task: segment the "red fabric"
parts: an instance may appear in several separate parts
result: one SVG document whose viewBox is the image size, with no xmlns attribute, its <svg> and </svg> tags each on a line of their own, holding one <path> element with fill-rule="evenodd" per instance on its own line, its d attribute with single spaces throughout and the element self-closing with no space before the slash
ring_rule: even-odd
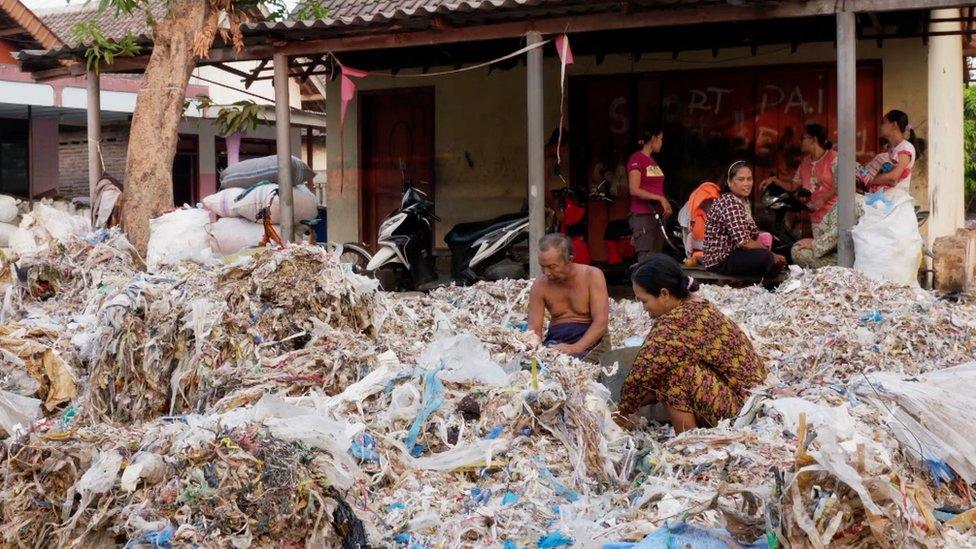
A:
<svg viewBox="0 0 976 549">
<path fill-rule="evenodd" d="M 664 174 L 654 159 L 640 151 L 633 154 L 627 162 L 627 172 L 638 171 L 641 176 L 640 188 L 646 191 L 663 196 L 664 192 Z M 640 215 L 658 213 L 663 213 L 663 209 L 659 203 L 640 199 L 631 195 L 630 213 Z"/>
<path fill-rule="evenodd" d="M 567 200 L 562 224 L 561 231 L 566 232 L 567 228 L 578 224 L 584 219 L 586 211 L 585 208 L 581 207 L 573 200 Z"/>
<path fill-rule="evenodd" d="M 717 184 L 710 182 L 704 182 L 697 188 L 692 193 L 689 198 L 689 204 L 688 208 L 691 213 L 690 227 L 694 238 L 700 241 L 704 241 L 706 232 L 707 208 L 704 207 L 706 201 L 714 202 L 721 194 L 721 190 Z"/>
<path fill-rule="evenodd" d="M 574 252 L 574 261 L 575 263 L 588 265 L 592 263 L 592 258 L 589 251 L 588 245 L 582 236 L 574 236 L 572 240 Z"/>
</svg>

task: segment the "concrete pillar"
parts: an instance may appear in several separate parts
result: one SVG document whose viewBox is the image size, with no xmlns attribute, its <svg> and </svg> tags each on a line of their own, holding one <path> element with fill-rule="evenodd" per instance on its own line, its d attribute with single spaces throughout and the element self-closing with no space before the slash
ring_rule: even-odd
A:
<svg viewBox="0 0 976 549">
<path fill-rule="evenodd" d="M 965 224 L 963 124 L 963 59 L 962 42 L 959 36 L 930 36 L 928 47 L 928 168 L 928 189 L 930 216 L 928 221 L 927 242 L 930 248 L 937 238 L 953 234 Z M 960 30 L 960 22 L 937 22 L 931 24 L 931 32 Z M 959 18 L 959 9 L 932 10 L 932 19 Z"/>
<path fill-rule="evenodd" d="M 530 274 L 533 279 L 540 275 L 538 242 L 545 232 L 545 152 L 543 88 L 543 52 L 541 48 L 535 48 L 527 53 L 527 139 L 528 175 L 529 233 L 530 245 Z M 527 34 L 527 43 L 530 45 L 542 42 L 542 34 L 533 31 Z"/>
<path fill-rule="evenodd" d="M 855 222 L 855 199 L 856 141 L 856 27 L 855 14 L 851 12 L 838 12 L 836 17 L 837 51 L 838 135 L 838 164 L 837 168 L 838 192 L 838 264 L 844 267 L 854 267 L 854 249 L 851 231 Z"/>
<path fill-rule="evenodd" d="M 291 169 L 292 139 L 290 116 L 288 65 L 288 57 L 284 54 L 276 53 L 273 58 L 276 117 L 275 121 L 278 168 L 279 194 L 281 217 L 282 238 L 287 242 L 294 241 L 294 214 Z"/>
<path fill-rule="evenodd" d="M 100 78 L 97 72 L 88 70 L 87 79 L 87 131 L 88 153 L 89 196 L 94 200 L 95 187 L 100 179 L 103 169 L 99 150 L 101 141 L 100 92 Z"/>
</svg>

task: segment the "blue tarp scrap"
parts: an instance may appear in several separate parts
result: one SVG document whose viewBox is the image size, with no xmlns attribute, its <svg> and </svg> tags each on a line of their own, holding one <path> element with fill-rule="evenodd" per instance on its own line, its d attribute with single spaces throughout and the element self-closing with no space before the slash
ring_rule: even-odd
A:
<svg viewBox="0 0 976 549">
<path fill-rule="evenodd" d="M 375 447 L 375 439 L 369 434 L 364 433 L 351 441 L 349 452 L 361 462 L 380 463 L 380 457 Z"/>
<path fill-rule="evenodd" d="M 489 440 L 494 440 L 498 438 L 504 429 L 506 425 L 505 424 L 501 424 L 495 426 L 488 435 L 485 436 L 484 439 Z"/>
<path fill-rule="evenodd" d="M 537 543 L 538 549 L 543 549 L 567 546 L 573 545 L 574 540 L 557 531 L 555 532 L 551 532 L 540 538 Z"/>
<path fill-rule="evenodd" d="M 131 549 L 147 545 L 154 549 L 167 549 L 171 547 L 171 542 L 175 533 L 175 529 L 169 524 L 165 529 L 158 531 L 144 533 L 126 543 L 125 549 Z"/>
<path fill-rule="evenodd" d="M 437 375 L 442 366 L 424 373 L 424 389 L 421 409 L 411 426 L 405 441 L 406 448 L 410 450 L 411 455 L 416 458 L 422 454 L 425 448 L 416 442 L 421 430 L 432 413 L 441 407 L 444 401 L 445 388 Z"/>
<path fill-rule="evenodd" d="M 537 458 L 537 463 L 539 466 L 540 475 L 547 480 L 555 492 L 558 497 L 563 497 L 570 502 L 577 502 L 580 498 L 580 494 L 564 485 L 554 476 L 541 458 Z"/>
<path fill-rule="evenodd" d="M 511 505 L 515 504 L 518 500 L 519 496 L 513 492 L 509 491 L 504 494 L 501 500 L 501 504 L 504 506 L 507 505 Z"/>
<path fill-rule="evenodd" d="M 696 549 L 727 549 L 740 547 L 744 549 L 771 549 L 766 539 L 760 538 L 750 544 L 739 544 L 727 530 L 718 528 L 708 528 L 683 522 L 678 522 L 661 528 L 650 534 L 641 541 L 636 543 L 618 542 L 608 542 L 603 544 L 603 549 L 666 549 L 690 547 Z"/>
</svg>

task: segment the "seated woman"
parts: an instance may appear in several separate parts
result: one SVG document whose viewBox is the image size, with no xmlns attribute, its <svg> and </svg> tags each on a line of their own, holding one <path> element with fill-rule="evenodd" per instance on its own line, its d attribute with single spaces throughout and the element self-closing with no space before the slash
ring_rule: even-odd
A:
<svg viewBox="0 0 976 549">
<path fill-rule="evenodd" d="M 766 244 L 760 242 L 758 229 L 753 219 L 748 201 L 753 185 L 753 171 L 745 161 L 737 161 L 730 166 L 726 175 L 724 192 L 712 205 L 707 217 L 705 240 L 703 246 L 704 254 L 699 263 L 711 271 L 729 275 L 768 277 L 773 276 L 786 265 L 785 258 L 771 252 Z"/>
<path fill-rule="evenodd" d="M 792 247 L 791 254 L 794 263 L 802 268 L 814 269 L 826 266 L 832 266 L 837 265 L 837 254 L 838 232 L 837 228 L 838 216 L 838 209 L 835 203 L 822 220 L 813 226 L 813 238 L 800 240 Z M 855 210 L 856 218 L 859 219 L 863 213 L 865 201 L 864 196 L 857 194 L 855 198 Z"/>
<path fill-rule="evenodd" d="M 745 402 L 750 389 L 761 383 L 767 375 L 767 368 L 742 330 L 708 301 L 690 296 L 699 287 L 673 259 L 663 254 L 654 254 L 635 271 L 632 280 L 633 290 L 645 309 L 656 321 L 648 335 L 623 386 L 615 420 L 625 429 L 634 426 L 632 417 L 641 407 L 657 402 L 664 403 L 670 421 L 677 433 L 702 426 L 715 426 L 720 420 L 736 416 Z"/>
</svg>

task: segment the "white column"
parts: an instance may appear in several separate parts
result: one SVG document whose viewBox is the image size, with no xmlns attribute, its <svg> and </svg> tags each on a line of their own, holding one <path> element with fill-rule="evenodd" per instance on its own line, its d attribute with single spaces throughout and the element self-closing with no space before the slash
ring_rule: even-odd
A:
<svg viewBox="0 0 976 549">
<path fill-rule="evenodd" d="M 965 223 L 963 101 L 963 62 L 962 41 L 959 36 L 930 36 L 928 47 L 928 130 L 927 134 L 928 152 L 928 192 L 930 216 L 927 229 L 927 242 L 930 247 L 938 237 L 952 234 Z M 930 31 L 960 31 L 960 22 L 937 22 L 931 24 Z M 931 18 L 958 18 L 960 14 L 958 9 L 932 10 Z"/>
<path fill-rule="evenodd" d="M 530 275 L 534 278 L 540 275 L 540 268 L 538 262 L 538 241 L 543 236 L 545 229 L 545 143 L 543 123 L 543 53 L 541 48 L 535 48 L 527 53 L 527 141 L 528 175 L 529 232 L 530 246 Z M 543 39 L 539 32 L 528 32 L 527 41 L 529 45 L 540 43 Z"/>
<path fill-rule="evenodd" d="M 282 238 L 287 242 L 294 241 L 294 217 L 291 166 L 291 156 L 292 152 L 291 141 L 288 64 L 288 57 L 284 54 L 276 53 L 273 58 L 276 117 L 276 137 L 278 168 L 279 195 L 281 214 L 281 222 Z"/>
<path fill-rule="evenodd" d="M 851 12 L 839 12 L 836 16 L 837 51 L 838 133 L 838 164 L 837 168 L 838 204 L 838 265 L 845 267 L 852 267 L 854 263 L 854 250 L 851 230 L 855 222 L 855 202 L 856 136 L 855 117 L 856 95 L 856 27 L 855 14 Z"/>
<path fill-rule="evenodd" d="M 101 176 L 103 168 L 99 151 L 101 136 L 100 97 L 100 85 L 99 74 L 94 71 L 88 71 L 87 76 L 87 131 L 88 153 L 89 196 L 94 200 L 95 188 Z M 116 174 L 121 178 L 122 174 Z"/>
</svg>

